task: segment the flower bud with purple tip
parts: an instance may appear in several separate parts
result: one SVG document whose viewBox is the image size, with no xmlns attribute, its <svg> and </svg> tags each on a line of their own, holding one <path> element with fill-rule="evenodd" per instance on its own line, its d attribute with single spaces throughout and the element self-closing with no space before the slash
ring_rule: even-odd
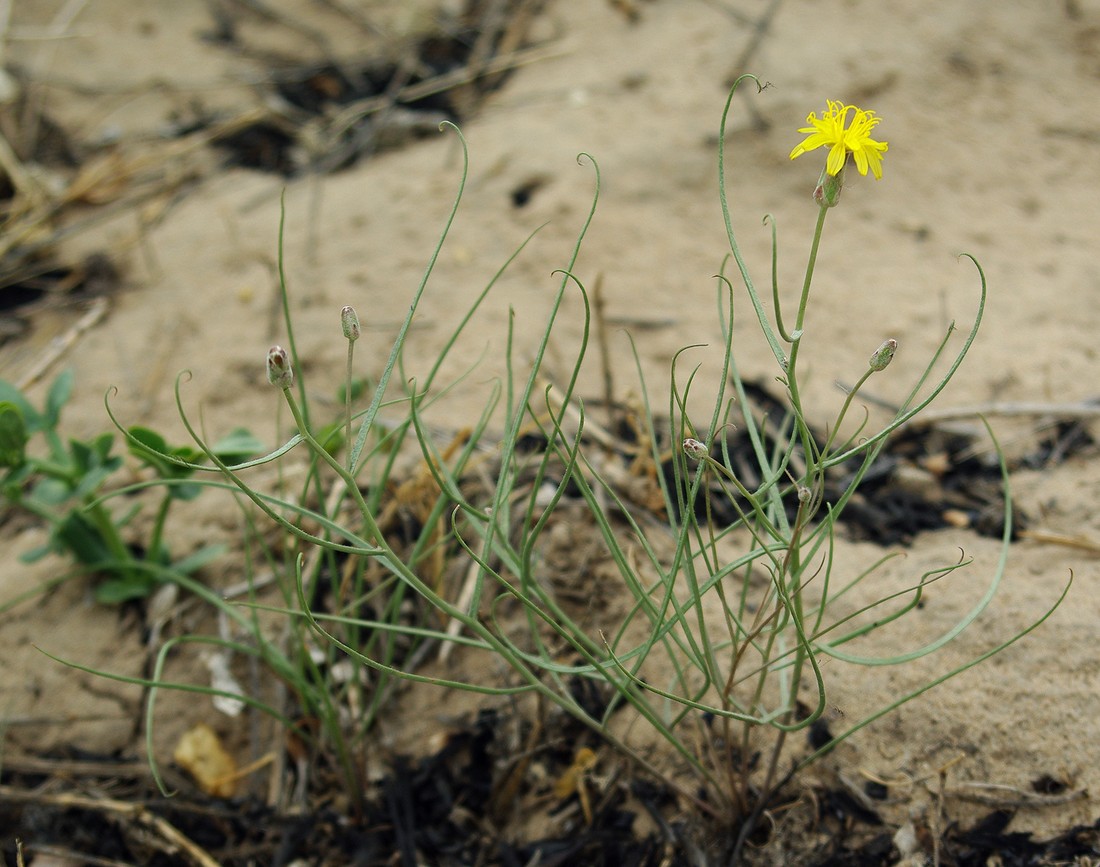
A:
<svg viewBox="0 0 1100 867">
<path fill-rule="evenodd" d="M 697 461 L 704 459 L 709 456 L 709 450 L 705 444 L 693 438 L 686 438 L 683 442 L 683 450 L 688 456 Z"/>
<path fill-rule="evenodd" d="M 284 390 L 291 388 L 294 382 L 294 374 L 288 353 L 280 346 L 274 346 L 268 351 L 266 364 L 268 381 L 273 385 Z"/>
</svg>

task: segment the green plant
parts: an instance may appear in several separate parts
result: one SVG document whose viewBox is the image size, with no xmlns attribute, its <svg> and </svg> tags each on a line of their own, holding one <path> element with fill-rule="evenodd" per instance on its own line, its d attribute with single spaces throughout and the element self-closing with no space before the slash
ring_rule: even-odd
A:
<svg viewBox="0 0 1100 867">
<path fill-rule="evenodd" d="M 351 403 L 365 393 L 369 381 L 352 375 L 353 348 L 360 331 L 352 308 L 341 310 L 341 327 L 348 344 L 346 375 L 338 396 L 345 409 L 338 419 L 318 423 L 302 375 L 294 375 L 295 331 L 284 271 L 280 268 L 284 320 L 290 352 L 275 348 L 268 357 L 268 376 L 295 397 L 290 402 L 298 432 L 273 453 L 234 465 L 194 428 L 181 400 L 182 374 L 176 384 L 178 412 L 199 448 L 193 453 L 162 449 L 116 419 L 108 401 L 108 415 L 131 446 L 147 451 L 166 475 L 177 473 L 199 488 L 241 490 L 254 505 L 286 531 L 274 546 L 255 528 L 255 514 L 244 505 L 243 571 L 250 585 L 244 607 L 193 581 L 178 582 L 220 612 L 237 636 L 177 635 L 160 646 L 150 678 L 135 678 L 88 668 L 74 661 L 56 660 L 82 671 L 149 688 L 145 728 L 149 759 L 158 785 L 166 792 L 153 749 L 158 691 L 164 687 L 243 702 L 284 726 L 311 755 L 298 766 L 300 775 L 334 764 L 353 812 L 361 811 L 366 788 L 366 735 L 391 694 L 393 675 L 403 676 L 425 641 L 438 633 L 424 625 L 428 612 L 396 574 L 369 570 L 370 561 L 357 555 L 371 546 L 358 532 L 382 533 L 410 508 L 420 532 L 405 544 L 396 540 L 388 547 L 392 561 L 440 579 L 442 545 L 448 533 L 448 499 L 431 489 L 431 474 L 399 483 L 393 477 L 402 442 L 410 436 L 413 420 L 406 414 L 393 422 L 376 418 L 380 410 L 402 409 L 408 400 L 382 401 L 388 381 L 403 366 L 400 350 L 416 309 L 414 302 L 366 412 L 350 417 Z M 259 662 L 284 690 L 283 697 L 244 694 L 222 687 L 163 680 L 164 666 L 170 654 L 188 645 L 216 648 L 219 652 Z M 278 492 L 260 493 L 243 482 L 248 473 L 298 450 L 309 445 L 301 483 L 294 489 L 285 481 Z M 453 467 L 461 474 L 483 433 L 489 409 L 481 421 L 448 449 Z M 256 560 L 263 557 L 275 577 L 281 604 L 263 601 L 255 584 Z M 340 642 L 319 644 L 302 610 L 324 607 L 331 613 L 322 615 Z M 356 532 L 337 522 L 346 500 L 353 497 L 373 517 Z M 283 633 L 272 637 L 260 617 L 271 611 L 288 616 Z M 340 667 L 345 643 L 370 655 L 370 666 L 352 657 L 350 670 Z M 442 350 L 425 381 L 430 388 L 461 326 Z M 422 294 L 442 243 L 441 238 L 416 296 Z M 279 223 L 279 262 L 281 267 L 284 222 Z M 337 478 L 324 474 L 334 465 L 341 470 Z M 351 438 L 351 421 L 358 421 L 357 437 Z M 348 470 L 336 459 L 342 450 Z"/>
<path fill-rule="evenodd" d="M 10 505 L 38 516 L 51 526 L 47 544 L 26 554 L 23 561 L 32 562 L 50 553 L 67 554 L 85 571 L 103 576 L 95 591 L 98 602 L 116 603 L 148 595 L 166 576 L 190 574 L 224 551 L 220 546 L 206 546 L 174 562 L 163 537 L 171 503 L 195 498 L 202 489 L 186 482 L 191 472 L 163 456 L 194 460 L 201 454 L 189 447 L 170 448 L 162 436 L 145 427 L 132 427 L 128 433 L 131 454 L 152 471 L 164 488 L 151 531 L 143 543 L 127 542 L 124 531 L 139 510 L 137 506 L 116 517 L 100 497 L 107 482 L 123 466 L 122 456 L 112 454 L 114 435 L 108 431 L 89 440 L 63 439 L 59 429 L 61 412 L 73 392 L 73 372 L 65 370 L 53 383 L 39 412 L 14 385 L 0 380 L 0 492 Z M 263 447 L 244 430 L 237 430 L 214 447 L 226 459 L 238 459 Z M 44 442 L 44 454 L 35 454 L 27 449 L 38 436 Z"/>
<path fill-rule="evenodd" d="M 734 286 L 721 275 L 718 296 L 725 334 L 709 420 L 697 428 L 687 412 L 697 370 L 681 380 L 678 355 L 663 422 L 646 398 L 631 459 L 648 463 L 661 497 L 662 526 L 643 520 L 608 471 L 608 458 L 623 459 L 630 443 L 592 445 L 586 408 L 575 392 L 589 337 L 588 292 L 573 270 L 599 195 L 599 171 L 592 207 L 560 280 L 543 335 L 528 366 L 520 366 L 509 334 L 504 381 L 493 384 L 468 435 L 443 449 L 428 431 L 441 363 L 497 280 L 494 276 L 420 382 L 403 376 L 405 339 L 456 211 L 452 211 L 367 407 L 326 428 L 347 431 L 343 460 L 315 428 L 301 378 L 285 281 L 284 304 L 289 350 L 274 346 L 268 354 L 269 380 L 281 393 L 297 430 L 280 449 L 241 466 L 227 463 L 190 422 L 177 386 L 180 415 L 205 458 L 231 486 L 282 529 L 293 552 L 293 582 L 279 611 L 375 677 L 369 706 L 376 711 L 389 678 L 492 695 L 533 695 L 563 710 L 653 774 L 663 773 L 612 725 L 615 713 L 628 708 L 664 741 L 707 793 L 664 774 L 697 809 L 736 830 L 727 854 L 735 860 L 778 790 L 796 773 L 868 723 L 1002 650 L 1043 623 L 1065 595 L 1024 630 L 888 703 L 783 769 L 789 735 L 818 721 L 828 705 L 820 657 L 860 666 L 903 664 L 930 654 L 959 636 L 986 609 L 1004 575 L 1011 524 L 1011 501 L 1006 480 L 1002 557 L 978 603 L 947 632 L 904 655 L 876 657 L 872 640 L 881 630 L 916 617 L 925 588 L 967 564 L 959 561 L 912 578 L 908 587 L 854 605 L 849 602 L 888 556 L 854 575 L 837 575 L 832 558 L 837 522 L 890 435 L 933 401 L 960 367 L 979 329 L 986 302 L 985 275 L 973 259 L 981 289 L 973 324 L 955 355 L 945 357 L 953 326 L 902 401 L 894 418 L 873 434 L 845 422 L 866 379 L 886 369 L 897 343 L 885 341 L 821 437 L 803 412 L 800 358 L 808 330 L 812 277 L 827 211 L 838 203 L 848 159 L 879 177 L 885 144 L 870 139 L 877 117 L 833 102 L 791 157 L 827 144 L 831 152 L 815 192 L 819 213 L 792 329 L 786 327 L 773 254 L 771 322 L 736 241 L 726 197 L 724 134 L 732 90 L 719 135 L 720 194 L 732 255 L 760 327 L 772 349 L 789 405 L 786 420 L 770 427 L 753 416 L 733 354 Z M 629 601 L 627 616 L 603 631 L 571 613 L 542 575 L 547 530 L 566 507 L 583 509 L 586 526 L 593 527 Z M 451 644 L 509 667 L 514 679 L 506 683 L 452 679 L 416 671 L 413 650 L 428 642 Z M 584 335 L 567 382 L 544 386 L 542 364 L 564 297 L 572 288 L 585 301 Z M 383 519 L 393 506 L 391 483 L 396 457 L 409 444 L 422 456 L 417 537 L 399 545 Z M 262 492 L 249 481 L 248 470 L 304 450 L 309 480 L 297 498 Z M 491 423 L 502 427 L 487 497 L 472 494 L 464 478 Z M 721 433 L 736 423 L 746 431 L 756 480 L 749 483 Z M 445 582 L 438 555 L 469 563 L 463 588 Z M 351 400 L 351 345 L 359 331 L 345 308 L 341 318 L 349 348 L 344 394 Z M 341 737 L 336 702 L 315 698 L 338 743 Z M 723 496 L 737 517 L 724 527 L 714 515 L 712 495 Z M 604 699 L 597 708 L 578 695 L 577 682 L 595 684 Z M 159 458 L 190 473 L 204 467 L 160 451 Z M 825 479 L 842 471 L 848 482 L 827 498 Z M 352 750 L 342 752 L 349 782 L 359 779 Z M 397 616 L 407 599 L 417 602 L 419 615 L 411 621 Z M 766 761 L 757 769 L 749 759 L 764 737 Z M 322 674 L 308 678 L 312 695 L 325 688 Z M 329 592 L 322 610 L 317 597 L 326 578 Z M 662 444 L 682 443 L 667 460 Z M 520 448 L 534 431 L 539 448 Z M 352 581 L 338 579 L 350 562 Z"/>
</svg>

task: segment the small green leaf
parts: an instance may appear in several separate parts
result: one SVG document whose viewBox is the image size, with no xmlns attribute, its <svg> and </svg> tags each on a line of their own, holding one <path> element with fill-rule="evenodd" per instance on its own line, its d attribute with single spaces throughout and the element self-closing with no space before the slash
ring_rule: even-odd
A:
<svg viewBox="0 0 1100 867">
<path fill-rule="evenodd" d="M 169 452 L 167 442 L 162 435 L 151 429 L 143 426 L 132 426 L 127 430 L 131 437 L 139 442 L 140 447 L 131 441 L 130 448 L 138 457 L 145 453 L 141 445 L 159 454 L 165 454 Z"/>
<path fill-rule="evenodd" d="M 106 464 L 108 460 L 115 436 L 111 433 L 102 433 L 90 442 L 91 447 L 95 456 L 101 464 Z"/>
<path fill-rule="evenodd" d="M 173 499 L 183 501 L 190 501 L 195 499 L 203 492 L 203 486 L 197 483 L 185 483 L 183 484 L 174 484 L 168 487 L 168 493 Z"/>
<path fill-rule="evenodd" d="M 23 417 L 28 434 L 32 434 L 44 429 L 44 419 L 26 399 L 24 395 L 12 384 L 0 379 L 0 401 L 13 404 L 17 407 Z"/>
<path fill-rule="evenodd" d="M 69 453 L 71 458 L 72 468 L 75 475 L 82 476 L 88 472 L 92 467 L 94 462 L 94 452 L 90 444 L 77 440 L 70 440 L 69 447 Z"/>
<path fill-rule="evenodd" d="M 14 468 L 22 466 L 25 461 L 25 447 L 28 439 L 28 435 L 23 415 L 19 408 L 13 401 L 1 401 L 0 406 L 0 467 Z"/>
<path fill-rule="evenodd" d="M 135 599 L 147 597 L 158 586 L 152 581 L 140 581 L 128 578 L 114 577 L 105 580 L 96 587 L 94 596 L 97 602 L 106 605 L 120 604 Z"/>
<path fill-rule="evenodd" d="M 111 559 L 112 553 L 95 526 L 81 512 L 73 511 L 54 528 L 53 537 L 54 541 L 70 553 L 79 562 L 89 566 L 99 565 Z"/>
<path fill-rule="evenodd" d="M 106 475 L 112 473 L 121 466 L 121 458 L 109 456 L 113 440 L 113 435 L 105 432 L 88 442 L 70 440 L 69 446 L 74 480 L 79 479 L 77 486 L 85 491 L 89 491 L 89 484 L 85 477 L 94 473 L 99 480 L 90 488 L 94 490 Z"/>
<path fill-rule="evenodd" d="M 328 424 L 323 427 L 316 433 L 315 438 L 330 455 L 336 456 L 344 446 L 346 430 L 344 422 L 340 421 Z"/>
<path fill-rule="evenodd" d="M 367 379 L 359 377 L 351 379 L 350 398 L 353 403 L 361 399 L 366 393 L 371 384 Z M 336 397 L 337 403 L 344 404 L 348 398 L 348 389 L 346 384 L 341 384 L 337 391 Z"/>
<path fill-rule="evenodd" d="M 226 545 L 216 544 L 202 547 L 172 565 L 173 569 L 183 574 L 188 575 L 209 564 L 225 553 L 227 549 Z"/>
<path fill-rule="evenodd" d="M 29 498 L 45 506 L 57 506 L 69 500 L 73 493 L 73 488 L 68 484 L 56 478 L 44 478 L 35 484 L 30 493 Z"/>
<path fill-rule="evenodd" d="M 189 447 L 169 447 L 163 436 L 148 428 L 136 426 L 129 429 L 129 449 L 131 453 L 154 471 L 160 479 L 175 481 L 188 478 L 193 474 L 194 470 L 173 462 L 172 458 L 195 464 L 203 459 L 202 453 Z M 168 496 L 177 500 L 192 500 L 201 493 L 201 485 L 170 485 L 167 490 Z"/>
<path fill-rule="evenodd" d="M 68 401 L 72 391 L 74 378 L 72 369 L 67 369 L 60 374 L 51 386 L 47 396 L 44 419 L 49 428 L 57 428 L 62 408 Z"/>
<path fill-rule="evenodd" d="M 252 456 L 261 454 L 266 450 L 265 445 L 246 429 L 242 428 L 236 428 L 212 446 L 211 451 L 220 458 L 228 463 L 242 462 Z"/>
<path fill-rule="evenodd" d="M 80 479 L 76 487 L 73 491 L 73 495 L 83 500 L 92 496 L 100 487 L 121 465 L 121 458 L 115 457 L 102 466 L 95 466 L 88 470 Z"/>
<path fill-rule="evenodd" d="M 148 428 L 140 426 L 134 426 L 127 429 L 131 439 L 127 442 L 130 453 L 152 469 L 162 478 L 175 478 L 178 470 L 183 470 L 163 458 L 170 453 L 166 440 L 160 434 Z"/>
<path fill-rule="evenodd" d="M 37 562 L 50 553 L 54 549 L 49 545 L 42 545 L 21 554 L 19 558 L 21 562 L 29 564 Z"/>
</svg>

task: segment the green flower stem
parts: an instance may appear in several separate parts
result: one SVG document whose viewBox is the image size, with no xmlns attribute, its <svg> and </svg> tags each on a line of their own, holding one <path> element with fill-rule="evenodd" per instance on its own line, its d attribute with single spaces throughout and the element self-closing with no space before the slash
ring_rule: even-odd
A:
<svg viewBox="0 0 1100 867">
<path fill-rule="evenodd" d="M 353 366 L 354 340 L 348 338 L 345 381 L 345 449 L 347 461 L 347 470 L 350 475 L 354 471 L 354 465 L 352 451 L 352 440 L 351 436 L 352 422 L 351 404 L 352 400 L 352 378 Z"/>
<path fill-rule="evenodd" d="M 806 458 L 806 469 L 802 483 L 812 490 L 816 488 L 821 469 L 814 459 L 815 448 L 812 436 L 806 424 L 798 386 L 797 363 L 811 286 L 825 220 L 829 207 L 823 203 L 820 207 L 812 242 L 797 314 L 787 373 L 787 383 L 794 413 Z M 807 518 L 805 504 L 800 504 L 785 563 L 785 575 L 790 576 L 791 584 L 788 599 L 793 623 L 797 633 L 797 643 L 791 677 L 793 688 L 797 694 L 803 669 L 807 661 L 813 666 L 819 689 L 819 704 L 816 715 L 824 711 L 824 692 L 820 673 L 803 631 L 804 615 L 802 587 L 801 532 Z M 793 704 L 779 732 L 766 775 L 765 790 L 772 785 L 786 730 L 794 724 Z M 784 586 L 783 576 L 778 576 L 777 587 Z"/>
<path fill-rule="evenodd" d="M 745 487 L 736 476 L 722 464 L 711 457 L 707 454 L 702 457 L 704 463 L 718 473 L 726 478 L 735 486 L 737 490 L 750 504 L 754 516 L 765 529 L 768 535 L 778 541 L 782 541 L 783 537 L 779 531 L 769 519 L 760 504 L 758 498 Z M 755 528 L 748 520 L 747 516 L 736 502 L 735 498 L 731 496 L 729 498 L 740 518 L 762 549 L 766 549 L 766 544 L 760 537 Z"/>
<path fill-rule="evenodd" d="M 834 426 L 821 450 L 821 460 L 826 459 L 830 449 L 840 429 L 847 412 L 855 396 L 863 385 L 875 371 L 869 367 L 868 369 L 848 392 L 840 411 L 834 423 Z"/>
<path fill-rule="evenodd" d="M 803 415 L 796 373 L 796 365 L 804 329 L 804 323 L 811 285 L 825 220 L 829 208 L 823 205 L 819 209 L 819 213 L 812 242 L 796 319 L 795 329 L 792 335 L 791 350 L 787 365 L 787 383 L 793 404 L 804 438 L 808 438 L 809 434 L 802 421 Z M 807 457 L 813 453 L 807 448 Z"/>
<path fill-rule="evenodd" d="M 277 255 L 278 273 L 281 303 L 284 322 L 287 330 L 287 340 L 290 351 L 290 356 L 298 370 L 296 378 L 303 409 L 302 413 L 308 427 L 309 420 L 308 404 L 306 394 L 306 389 L 298 354 L 290 306 L 284 262 L 284 246 L 286 215 L 285 188 L 280 196 L 280 216 L 278 230 Z"/>
<path fill-rule="evenodd" d="M 290 387 L 285 387 L 283 393 L 303 442 L 308 445 L 313 455 L 328 464 L 344 481 L 347 489 L 352 496 L 363 518 L 368 531 L 378 546 L 386 547 L 381 533 L 353 475 L 331 456 L 327 449 L 317 441 L 309 431 L 305 417 L 293 395 Z"/>
</svg>

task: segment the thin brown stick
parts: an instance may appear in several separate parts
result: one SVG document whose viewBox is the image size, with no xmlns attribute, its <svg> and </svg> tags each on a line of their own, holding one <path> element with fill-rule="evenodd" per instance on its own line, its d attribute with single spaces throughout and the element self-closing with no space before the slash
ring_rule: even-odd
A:
<svg viewBox="0 0 1100 867">
<path fill-rule="evenodd" d="M 47 194 L 40 183 L 26 169 L 8 139 L 0 132 L 0 166 L 7 175 L 18 195 L 26 201 L 16 205 L 16 209 L 25 208 L 30 211 L 41 206 L 48 198 Z"/>
<path fill-rule="evenodd" d="M 28 844 L 23 849 L 29 853 L 45 856 L 52 856 L 60 862 L 81 864 L 85 867 L 136 867 L 132 863 L 92 855 L 56 845 Z M 21 856 L 17 863 L 23 867 L 23 862 Z"/>
<path fill-rule="evenodd" d="M 95 300 L 88 311 L 64 334 L 52 340 L 33 367 L 19 379 L 16 385 L 20 391 L 24 391 L 43 377 L 77 342 L 82 335 L 96 325 L 105 315 L 109 306 L 106 298 L 100 297 Z"/>
<path fill-rule="evenodd" d="M 1022 538 L 1042 543 L 1053 544 L 1100 554 L 1100 541 L 1080 536 L 1072 536 L 1044 530 L 1021 530 L 1018 535 Z"/>
<path fill-rule="evenodd" d="M 942 796 L 1003 808 L 1032 807 L 1042 807 L 1060 805 L 1088 798 L 1088 791 L 1083 789 L 1071 790 L 1056 794 L 1045 794 L 1001 784 L 978 782 L 966 782 L 959 786 L 942 790 Z"/>
<path fill-rule="evenodd" d="M 67 793 L 52 794 L 26 791 L 9 786 L 0 786 L 0 801 L 54 806 L 64 809 L 76 808 L 111 814 L 131 819 L 154 833 L 148 841 L 153 846 L 168 854 L 182 853 L 190 863 L 199 867 L 219 867 L 218 862 L 166 820 L 150 811 L 142 804 L 125 802 L 109 799 L 102 799 Z"/>
<path fill-rule="evenodd" d="M 472 559 L 468 568 L 465 581 L 455 604 L 460 609 L 468 608 L 474 596 L 477 585 L 477 581 L 480 570 L 480 566 L 477 561 Z M 442 641 L 437 656 L 438 663 L 446 664 L 455 646 L 452 641 Z M 452 619 L 447 623 L 446 634 L 448 638 L 456 638 L 462 630 L 462 622 L 456 619 Z"/>
<path fill-rule="evenodd" d="M 36 756 L 12 755 L 4 755 L 2 761 L 3 770 L 10 773 L 59 776 L 68 778 L 105 777 L 116 779 L 151 779 L 151 772 L 147 763 L 141 760 L 100 762 L 96 761 L 61 759 L 49 759 Z"/>
</svg>

